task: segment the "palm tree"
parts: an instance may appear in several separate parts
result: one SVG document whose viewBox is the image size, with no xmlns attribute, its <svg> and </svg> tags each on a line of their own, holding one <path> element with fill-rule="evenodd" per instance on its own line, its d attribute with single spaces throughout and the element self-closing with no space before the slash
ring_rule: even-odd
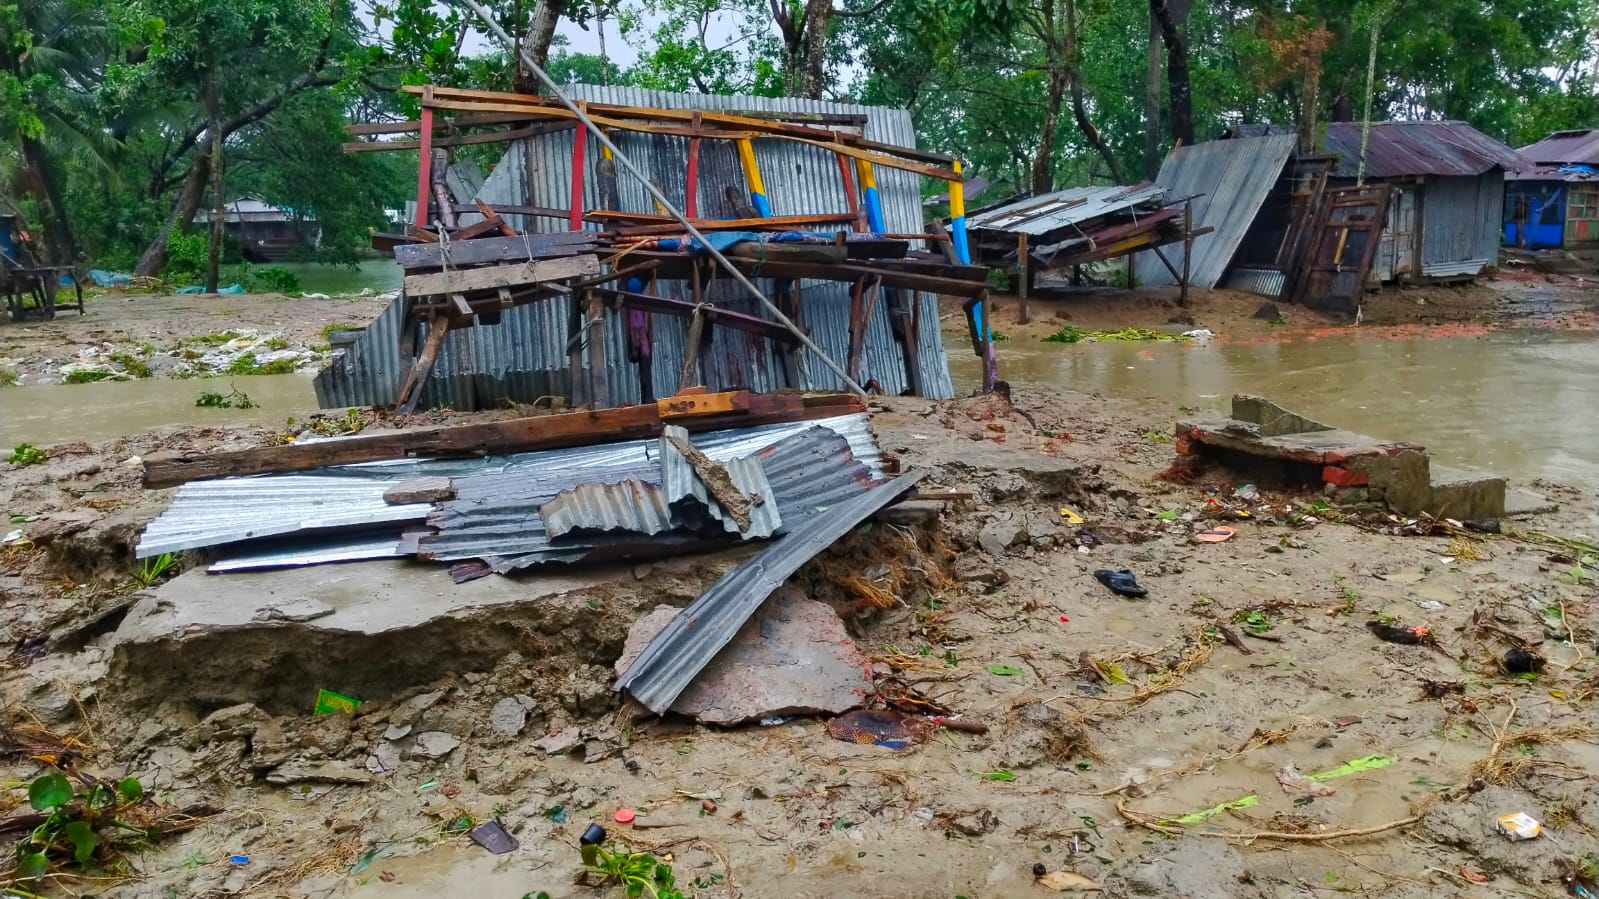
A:
<svg viewBox="0 0 1599 899">
<path fill-rule="evenodd" d="M 14 137 L 21 154 L 18 178 L 21 191 L 33 195 L 43 218 L 48 253 L 57 263 L 75 260 L 77 251 L 62 190 L 61 159 L 66 153 L 82 153 L 103 165 L 109 140 L 92 115 L 108 38 L 104 4 L 80 0 L 29 0 L 25 3 L 0 5 L 0 133 Z"/>
</svg>

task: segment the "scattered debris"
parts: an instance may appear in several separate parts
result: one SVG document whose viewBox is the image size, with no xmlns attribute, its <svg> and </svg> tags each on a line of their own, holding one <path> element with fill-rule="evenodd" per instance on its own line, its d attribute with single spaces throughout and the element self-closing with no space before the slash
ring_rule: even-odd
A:
<svg viewBox="0 0 1599 899">
<path fill-rule="evenodd" d="M 1275 771 L 1275 776 L 1285 793 L 1291 796 L 1301 796 L 1320 797 L 1332 795 L 1336 792 L 1335 788 L 1318 782 L 1300 772 L 1291 762 Z"/>
<path fill-rule="evenodd" d="M 1367 628 L 1382 641 L 1404 645 L 1420 645 L 1427 641 L 1427 632 L 1425 628 L 1407 628 L 1395 627 L 1376 620 L 1367 621 Z"/>
<path fill-rule="evenodd" d="M 1113 592 L 1124 597 L 1139 598 L 1147 596 L 1147 590 L 1138 584 L 1135 576 L 1129 569 L 1114 570 L 1100 569 L 1093 572 L 1093 576 Z"/>
<path fill-rule="evenodd" d="M 1542 831 L 1541 824 L 1529 815 L 1518 812 L 1502 816 L 1496 819 L 1496 828 L 1512 842 L 1530 840 L 1539 836 Z"/>
<path fill-rule="evenodd" d="M 831 719 L 826 724 L 827 733 L 836 740 L 865 745 L 876 745 L 894 749 L 902 749 L 912 744 L 925 741 L 935 726 L 928 719 L 911 717 L 892 711 L 855 710 Z"/>
<path fill-rule="evenodd" d="M 1099 883 L 1079 873 L 1063 870 L 1058 870 L 1039 875 L 1035 872 L 1039 885 L 1056 892 L 1098 892 L 1104 889 Z"/>
<path fill-rule="evenodd" d="M 1546 660 L 1538 654 L 1523 648 L 1514 648 L 1505 652 L 1501 661 L 1501 668 L 1505 673 L 1514 675 L 1535 674 L 1542 672 L 1546 665 Z"/>
<path fill-rule="evenodd" d="M 437 759 L 445 757 L 455 750 L 461 743 L 460 739 L 450 734 L 438 731 L 432 731 L 416 734 L 411 749 L 411 755 L 418 758 L 429 759 Z"/>
</svg>

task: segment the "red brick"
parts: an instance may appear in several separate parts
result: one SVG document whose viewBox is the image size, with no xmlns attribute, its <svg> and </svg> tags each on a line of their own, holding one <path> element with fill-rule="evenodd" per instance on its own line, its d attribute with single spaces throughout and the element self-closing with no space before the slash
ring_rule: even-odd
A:
<svg viewBox="0 0 1599 899">
<path fill-rule="evenodd" d="M 1191 454 L 1193 451 L 1193 445 L 1188 439 L 1180 437 L 1175 440 L 1175 452 L 1178 454 Z"/>
<path fill-rule="evenodd" d="M 1325 482 L 1342 487 L 1359 487 L 1368 485 L 1367 474 L 1336 466 L 1330 465 L 1323 468 L 1322 477 Z"/>
</svg>

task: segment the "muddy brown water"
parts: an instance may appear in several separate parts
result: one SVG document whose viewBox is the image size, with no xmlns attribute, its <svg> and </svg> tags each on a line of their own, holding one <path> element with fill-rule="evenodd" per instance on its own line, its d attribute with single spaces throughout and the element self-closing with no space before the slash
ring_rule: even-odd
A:
<svg viewBox="0 0 1599 899">
<path fill-rule="evenodd" d="M 0 389 L 0 448 L 8 451 L 20 442 L 43 446 L 72 441 L 102 441 L 173 425 L 216 426 L 262 425 L 282 427 L 286 418 L 317 411 L 312 378 L 304 373 L 209 379 L 149 379 L 134 381 L 41 385 Z M 204 391 L 226 394 L 235 389 L 248 395 L 256 407 L 247 409 L 200 407 L 195 402 Z"/>
<path fill-rule="evenodd" d="M 1444 465 L 1484 469 L 1516 479 L 1543 478 L 1599 492 L 1599 334 L 1509 329 L 1476 336 L 1379 338 L 1339 335 L 1267 343 L 1112 341 L 1073 345 L 1015 341 L 998 343 L 999 372 L 1018 391 L 1061 388 L 1113 397 L 1148 400 L 1180 419 L 1186 406 L 1199 416 L 1227 410 L 1233 393 L 1258 394 L 1327 424 L 1383 438 L 1423 444 Z M 950 360 L 958 391 L 971 390 L 980 380 L 976 357 L 955 351 Z"/>
</svg>

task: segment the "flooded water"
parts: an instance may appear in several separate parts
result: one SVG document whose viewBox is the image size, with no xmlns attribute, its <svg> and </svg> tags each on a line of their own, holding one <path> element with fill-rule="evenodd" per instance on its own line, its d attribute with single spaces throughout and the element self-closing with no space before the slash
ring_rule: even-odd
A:
<svg viewBox="0 0 1599 899">
<path fill-rule="evenodd" d="M 19 442 L 43 446 L 72 441 L 101 441 L 172 425 L 261 425 L 282 427 L 285 418 L 317 410 L 311 375 L 286 374 L 225 378 L 177 380 L 161 379 L 69 385 L 62 384 L 0 389 L 0 447 L 7 452 Z M 197 407 L 195 403 L 202 391 L 226 394 L 234 388 L 246 394 L 258 406 L 248 409 Z"/>
<path fill-rule="evenodd" d="M 272 264 L 298 275 L 301 291 L 308 293 L 321 293 L 333 296 L 357 293 L 366 288 L 379 293 L 400 288 L 404 272 L 390 258 L 364 259 L 357 269 L 344 266 L 302 262 L 276 263 Z"/>
<path fill-rule="evenodd" d="M 1341 334 L 1268 343 L 1109 342 L 1071 345 L 1015 341 L 998 344 L 1000 375 L 1019 391 L 1055 388 L 1151 401 L 1151 410 L 1182 418 L 1184 406 L 1210 412 L 1227 410 L 1233 393 L 1258 394 L 1325 423 L 1382 438 L 1420 443 L 1444 464 L 1485 469 L 1516 479 L 1542 478 L 1599 491 L 1599 337 L 1591 332 L 1504 330 L 1474 336 L 1373 338 Z M 954 352 L 950 364 L 960 391 L 977 385 L 981 371 L 974 356 Z"/>
</svg>

